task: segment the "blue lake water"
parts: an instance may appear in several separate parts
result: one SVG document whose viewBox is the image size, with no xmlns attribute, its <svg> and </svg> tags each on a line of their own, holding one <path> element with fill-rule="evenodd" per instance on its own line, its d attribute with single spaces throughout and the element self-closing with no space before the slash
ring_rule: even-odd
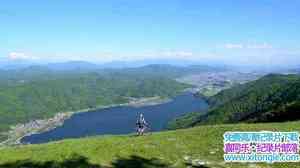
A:
<svg viewBox="0 0 300 168">
<path fill-rule="evenodd" d="M 69 138 L 78 138 L 82 137 L 98 135 L 117 134 L 126 134 L 135 132 L 135 124 L 137 116 L 141 111 L 144 115 L 146 120 L 150 125 L 152 131 L 160 131 L 165 129 L 169 121 L 186 113 L 191 112 L 197 111 L 201 111 L 205 112 L 207 110 L 208 106 L 204 99 L 195 96 L 191 93 L 185 93 L 176 97 L 171 101 L 163 104 L 148 106 L 139 107 L 121 106 L 114 107 L 87 112 L 79 113 L 74 115 L 70 118 L 65 121 L 63 125 L 47 132 L 32 135 L 25 137 L 21 140 L 24 143 L 33 143 L 31 144 L 42 143 Z"/>
</svg>

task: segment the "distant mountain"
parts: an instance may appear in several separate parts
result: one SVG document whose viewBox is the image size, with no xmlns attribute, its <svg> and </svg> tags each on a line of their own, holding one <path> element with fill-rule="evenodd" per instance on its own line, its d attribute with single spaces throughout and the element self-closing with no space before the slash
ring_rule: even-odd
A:
<svg viewBox="0 0 300 168">
<path fill-rule="evenodd" d="M 99 69 L 100 67 L 99 65 L 88 62 L 82 61 L 71 61 L 65 62 L 49 63 L 45 63 L 37 62 L 22 60 L 14 60 L 16 61 L 6 59 L 2 59 L 1 61 L 0 59 L 0 69 L 7 70 L 18 70 L 26 68 L 33 66 L 37 66 L 46 67 L 53 70 L 65 71 L 74 70 L 90 70 Z"/>
<path fill-rule="evenodd" d="M 70 62 L 54 63 L 50 63 L 46 65 L 46 67 L 52 70 L 66 71 L 77 70 L 95 70 L 100 68 L 101 66 L 89 62 L 81 61 L 68 61 Z"/>
<path fill-rule="evenodd" d="M 300 67 L 296 68 L 295 68 L 290 71 L 293 73 L 300 74 Z"/>
<path fill-rule="evenodd" d="M 112 76 L 125 77 L 123 78 L 130 77 L 140 76 L 147 77 L 155 77 L 172 78 L 172 79 L 186 75 L 198 73 L 203 72 L 211 72 L 222 71 L 227 70 L 221 67 L 212 67 L 204 65 L 199 65 L 189 66 L 183 67 L 170 65 L 160 64 L 147 65 L 147 66 L 131 68 L 103 68 L 99 65 L 86 62 L 79 62 L 75 62 L 57 63 L 53 64 L 41 65 L 33 65 L 25 67 L 26 68 L 16 69 L 0 70 L 0 83 L 9 83 L 13 84 L 17 81 L 22 80 L 28 80 L 55 79 L 60 76 L 79 75 L 79 74 L 94 73 L 100 74 L 103 76 Z"/>
<path fill-rule="evenodd" d="M 105 69 L 100 72 L 106 73 L 110 73 L 110 75 L 115 74 L 131 75 L 133 76 L 137 75 L 163 77 L 173 78 L 177 78 L 186 75 L 198 73 L 207 72 L 211 72 L 226 71 L 227 69 L 223 67 L 214 67 L 205 65 L 201 65 L 181 66 L 177 66 L 166 64 L 150 64 L 152 65 L 148 65 L 140 67 L 132 68 L 114 69 Z"/>
<path fill-rule="evenodd" d="M 1 61 L 0 59 L 0 69 L 7 70 L 21 70 L 19 69 L 27 68 L 33 66 L 41 66 L 46 67 L 52 70 L 59 71 L 70 71 L 74 70 L 78 71 L 89 71 L 103 69 L 119 69 L 138 68 L 147 66 L 151 65 L 170 65 L 174 67 L 187 67 L 197 65 L 202 67 L 221 68 L 227 68 L 228 66 L 223 65 L 219 64 L 215 64 L 209 63 L 211 64 L 202 63 L 193 61 L 181 60 L 156 59 L 143 60 L 133 61 L 114 61 L 106 63 L 95 63 L 84 61 L 75 61 L 59 62 L 47 63 L 37 62 L 22 60 L 15 61 L 6 59 L 2 59 Z"/>
<path fill-rule="evenodd" d="M 13 70 L 25 68 L 33 65 L 37 65 L 37 63 L 29 61 L 22 60 L 18 60 L 18 61 L 15 60 L 3 59 L 4 58 L 0 59 L 0 69 L 5 70 Z"/>
<path fill-rule="evenodd" d="M 270 74 L 258 80 L 241 85 L 222 91 L 218 94 L 208 99 L 210 105 L 210 109 L 207 114 L 201 115 L 198 113 L 193 113 L 187 116 L 185 116 L 176 120 L 171 123 L 171 127 L 175 128 L 186 127 L 194 125 L 203 124 L 235 123 L 240 122 L 278 122 L 285 121 L 300 120 L 300 75 L 286 75 Z"/>
<path fill-rule="evenodd" d="M 146 60 L 128 61 L 114 61 L 103 64 L 101 64 L 102 67 L 107 68 L 134 68 L 139 67 L 156 64 L 161 64 L 177 66 L 188 66 L 197 64 L 200 65 L 206 65 L 207 63 L 200 62 L 194 61 L 183 60 L 175 59 L 146 59 Z M 207 65 L 214 65 L 219 66 L 221 65 L 217 64 L 210 63 Z"/>
</svg>

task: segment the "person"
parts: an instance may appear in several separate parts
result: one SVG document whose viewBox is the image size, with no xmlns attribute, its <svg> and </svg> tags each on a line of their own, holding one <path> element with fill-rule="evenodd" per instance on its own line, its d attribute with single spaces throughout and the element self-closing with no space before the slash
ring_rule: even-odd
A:
<svg viewBox="0 0 300 168">
<path fill-rule="evenodd" d="M 137 129 L 137 135 L 143 135 L 145 131 L 145 130 L 148 126 L 148 123 L 146 122 L 142 113 L 141 112 L 138 118 L 136 123 Z"/>
</svg>

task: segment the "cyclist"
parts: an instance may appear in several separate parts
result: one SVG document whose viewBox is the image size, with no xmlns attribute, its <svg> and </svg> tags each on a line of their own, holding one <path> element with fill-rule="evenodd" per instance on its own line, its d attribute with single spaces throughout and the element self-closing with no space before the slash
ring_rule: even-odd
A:
<svg viewBox="0 0 300 168">
<path fill-rule="evenodd" d="M 137 135 L 143 135 L 144 133 L 146 128 L 148 127 L 148 123 L 146 122 L 142 113 L 141 112 L 136 122 L 137 130 Z"/>
</svg>

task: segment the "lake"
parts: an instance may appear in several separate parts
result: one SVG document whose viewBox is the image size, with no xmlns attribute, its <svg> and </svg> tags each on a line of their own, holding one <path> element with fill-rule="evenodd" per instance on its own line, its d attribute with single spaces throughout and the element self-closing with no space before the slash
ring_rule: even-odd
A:
<svg viewBox="0 0 300 168">
<path fill-rule="evenodd" d="M 42 143 L 69 138 L 77 138 L 89 136 L 102 135 L 107 135 L 126 134 L 135 132 L 135 125 L 138 114 L 141 112 L 144 114 L 145 119 L 150 125 L 152 131 L 160 131 L 165 129 L 168 122 L 175 118 L 187 113 L 197 111 L 201 111 L 205 112 L 207 110 L 208 106 L 205 100 L 199 97 L 195 97 L 192 93 L 185 93 L 178 96 L 168 102 L 163 104 L 139 107 L 123 106 L 112 107 L 88 112 L 84 112 L 75 114 L 70 118 L 65 121 L 63 125 L 49 131 L 38 134 L 34 134 L 23 138 L 21 141 L 23 143 L 29 143 L 33 144 Z"/>
</svg>

